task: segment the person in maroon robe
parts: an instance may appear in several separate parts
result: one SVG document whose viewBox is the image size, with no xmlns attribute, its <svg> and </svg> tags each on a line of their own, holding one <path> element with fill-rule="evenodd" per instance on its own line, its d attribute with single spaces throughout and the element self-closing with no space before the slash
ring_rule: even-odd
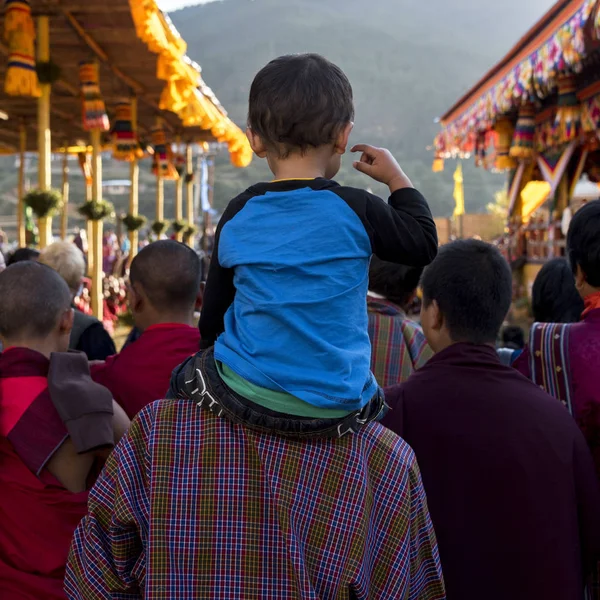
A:
<svg viewBox="0 0 600 600">
<path fill-rule="evenodd" d="M 385 390 L 390 409 L 382 423 L 403 437 L 414 448 L 421 471 L 439 547 L 448 600 L 576 600 L 582 598 L 585 578 L 600 553 L 600 492 L 590 453 L 578 427 L 565 409 L 513 368 L 502 365 L 493 346 L 511 302 L 511 270 L 497 249 L 478 240 L 456 241 L 441 248 L 438 256 L 423 275 L 422 327 L 435 356 L 405 383 Z"/>
<path fill-rule="evenodd" d="M 198 351 L 200 343 L 200 333 L 194 323 L 194 312 L 200 292 L 200 261 L 196 253 L 186 245 L 172 240 L 161 240 L 148 245 L 137 254 L 131 265 L 128 290 L 128 301 L 137 329 L 142 332 L 135 343 L 127 346 L 118 354 L 108 358 L 104 363 L 92 366 L 92 377 L 111 391 L 114 397 L 131 419 L 150 402 L 164 398 L 168 390 L 172 371 L 187 358 Z"/>
<path fill-rule="evenodd" d="M 0 274 L 0 333 L 5 349 L 0 358 L 0 599 L 5 600 L 64 600 L 63 580 L 69 545 L 76 526 L 86 513 L 88 491 L 103 460 L 130 422 L 121 410 L 115 406 L 108 391 L 91 381 L 87 359 L 83 354 L 67 352 L 73 319 L 70 290 L 60 276 L 49 267 L 30 261 L 12 265 Z"/>
</svg>

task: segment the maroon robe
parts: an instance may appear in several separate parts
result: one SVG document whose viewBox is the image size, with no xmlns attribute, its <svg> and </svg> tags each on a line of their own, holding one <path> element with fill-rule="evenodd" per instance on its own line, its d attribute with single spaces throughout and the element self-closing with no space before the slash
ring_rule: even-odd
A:
<svg viewBox="0 0 600 600">
<path fill-rule="evenodd" d="M 402 436 L 414 449 L 421 470 L 431 515 L 438 541 L 448 600 L 578 600 L 582 597 L 584 577 L 592 568 L 600 552 L 600 492 L 591 457 L 583 436 L 564 407 L 512 368 L 501 365 L 493 347 L 466 344 L 455 344 L 437 354 L 404 384 L 386 390 L 386 399 L 392 408 L 383 419 L 383 424 Z"/>
</svg>

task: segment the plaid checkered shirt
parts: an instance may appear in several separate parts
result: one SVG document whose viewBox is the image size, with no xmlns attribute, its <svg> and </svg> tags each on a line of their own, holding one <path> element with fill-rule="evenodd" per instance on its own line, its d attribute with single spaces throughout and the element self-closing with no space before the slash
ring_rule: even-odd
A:
<svg viewBox="0 0 600 600">
<path fill-rule="evenodd" d="M 368 317 L 368 329 L 372 347 L 371 362 L 371 369 L 379 385 L 384 388 L 401 383 L 407 380 L 413 372 L 425 364 L 433 354 L 419 325 L 407 317 L 401 308 L 389 301 L 369 295 L 367 299 Z"/>
<path fill-rule="evenodd" d="M 143 409 L 109 459 L 89 498 L 89 513 L 76 530 L 67 567 L 65 587 L 69 599 L 250 599 L 305 600 L 314 599 L 374 599 L 437 600 L 445 597 L 437 546 L 418 467 L 411 449 L 400 438 L 374 421 L 358 433 L 335 439 L 295 439 L 259 433 L 216 416 L 188 400 L 162 400 Z"/>
</svg>

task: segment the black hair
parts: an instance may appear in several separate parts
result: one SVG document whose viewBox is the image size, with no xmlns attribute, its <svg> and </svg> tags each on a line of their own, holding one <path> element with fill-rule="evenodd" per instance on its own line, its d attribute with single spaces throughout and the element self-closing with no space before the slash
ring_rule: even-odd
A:
<svg viewBox="0 0 600 600">
<path fill-rule="evenodd" d="M 570 264 L 574 274 L 579 265 L 589 285 L 596 288 L 600 288 L 600 199 L 588 203 L 576 212 L 571 221 L 567 237 L 567 250 Z"/>
<path fill-rule="evenodd" d="M 304 152 L 311 148 L 315 148 L 332 143 L 343 127 L 354 119 L 353 91 L 350 82 L 341 69 L 320 55 L 314 54 L 284 55 L 268 63 L 255 77 L 250 90 L 249 100 L 248 127 L 260 138 L 267 148 L 277 152 L 282 159 L 294 151 Z"/>
<path fill-rule="evenodd" d="M 576 289 L 573 273 L 567 260 L 563 258 L 556 258 L 547 262 L 542 268 L 535 279 L 532 290 L 532 310 L 535 321 L 547 323 L 569 323 L 579 321 L 584 305 L 583 301 Z"/>
<path fill-rule="evenodd" d="M 503 329 L 502 333 L 502 337 L 503 347 L 509 348 L 515 350 L 523 349 L 525 345 L 525 337 L 524 332 L 522 328 L 518 326 L 508 326 Z"/>
<path fill-rule="evenodd" d="M 37 260 L 41 254 L 38 250 L 31 248 L 25 247 L 16 249 L 9 257 L 7 263 L 7 267 L 19 262 L 26 261 L 30 261 Z"/>
<path fill-rule="evenodd" d="M 34 261 L 21 261 L 10 266 L 0 273 L 0 334 L 6 339 L 13 339 L 19 336 L 29 336 L 41 339 L 49 334 L 57 325 L 61 317 L 71 306 L 72 295 L 66 283 L 59 274 L 50 267 Z"/>
<path fill-rule="evenodd" d="M 201 267 L 200 260 L 196 252 L 186 245 L 173 240 L 161 240 L 152 243 L 142 249 L 132 261 L 129 278 L 132 285 L 138 283 L 143 289 L 151 304 L 158 310 L 168 311 L 179 310 L 185 311 L 194 308 L 199 291 L 201 278 Z"/>
<path fill-rule="evenodd" d="M 424 306 L 428 307 L 434 300 L 438 305 L 453 341 L 480 344 L 495 343 L 499 330 L 510 307 L 512 296 L 512 275 L 509 265 L 497 248 L 484 242 L 471 239 L 452 242 L 441 247 L 437 257 L 430 266 L 425 269 L 421 282 Z"/>
<path fill-rule="evenodd" d="M 369 290 L 370 290 L 384 297 L 391 302 L 403 308 L 409 303 L 417 288 L 424 268 L 410 267 L 384 261 L 373 255 L 371 261 L 369 271 Z"/>
</svg>

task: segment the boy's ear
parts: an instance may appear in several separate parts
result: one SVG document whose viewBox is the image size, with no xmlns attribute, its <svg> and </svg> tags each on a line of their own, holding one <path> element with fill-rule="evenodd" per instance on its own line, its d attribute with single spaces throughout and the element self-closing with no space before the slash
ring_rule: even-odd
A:
<svg viewBox="0 0 600 600">
<path fill-rule="evenodd" d="M 130 309 L 133 313 L 138 312 L 143 308 L 144 298 L 143 294 L 140 293 L 139 288 L 136 281 L 136 284 L 129 283 L 127 293 L 127 298 L 128 304 Z"/>
<path fill-rule="evenodd" d="M 354 124 L 353 122 L 349 122 L 340 130 L 337 137 L 335 141 L 334 148 L 335 153 L 340 154 L 344 154 L 346 151 L 348 145 L 349 137 L 352 131 Z"/>
<path fill-rule="evenodd" d="M 254 153 L 258 158 L 265 158 L 267 153 L 266 148 L 263 142 L 260 137 L 255 134 L 250 128 L 246 128 L 246 134 L 247 138 Z"/>
<path fill-rule="evenodd" d="M 73 328 L 74 316 L 74 310 L 71 308 L 64 312 L 59 322 L 59 330 L 61 334 L 70 334 Z"/>
</svg>

